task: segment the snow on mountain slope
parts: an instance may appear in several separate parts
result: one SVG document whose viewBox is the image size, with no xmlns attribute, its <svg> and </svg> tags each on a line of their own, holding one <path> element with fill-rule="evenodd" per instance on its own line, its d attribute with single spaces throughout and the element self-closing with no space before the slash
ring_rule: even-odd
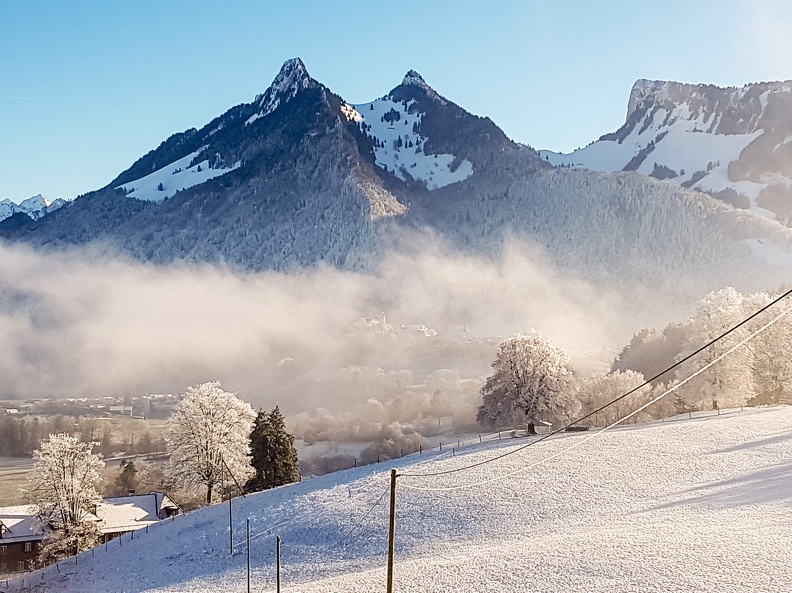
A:
<svg viewBox="0 0 792 593">
<path fill-rule="evenodd" d="M 294 98 L 301 89 L 318 88 L 320 85 L 310 77 L 304 64 L 300 58 L 293 58 L 285 62 L 272 84 L 265 93 L 256 98 L 258 105 L 258 110 L 246 120 L 245 125 L 250 125 L 255 121 L 273 112 L 281 105 Z"/>
<path fill-rule="evenodd" d="M 5 219 L 16 213 L 23 213 L 35 220 L 62 207 L 67 202 L 60 198 L 51 201 L 39 194 L 17 204 L 7 198 L 0 200 L 0 221 Z"/>
<path fill-rule="evenodd" d="M 775 219 L 777 215 L 787 224 L 792 216 L 792 167 L 788 162 L 792 147 L 787 147 L 792 129 L 792 82 L 750 84 L 740 88 L 721 88 L 710 85 L 692 85 L 673 82 L 638 80 L 632 89 L 626 122 L 619 130 L 569 154 L 539 151 L 552 165 L 579 167 L 600 171 L 634 170 L 678 185 L 708 192 L 735 206 L 749 209 L 756 215 Z"/>
<path fill-rule="evenodd" d="M 198 150 L 146 176 L 122 185 L 117 188 L 125 191 L 127 196 L 145 201 L 160 202 L 171 197 L 178 191 L 186 189 L 202 183 L 208 180 L 225 174 L 238 168 L 241 163 L 237 162 L 229 167 L 211 168 L 208 159 L 204 159 L 199 162 L 193 162 L 206 148 L 205 146 Z"/>
<path fill-rule="evenodd" d="M 401 477 L 398 481 L 395 591 L 564 591 L 570 593 L 784 591 L 792 581 L 792 553 L 787 545 L 792 531 L 789 509 L 792 502 L 792 408 L 781 406 L 673 419 L 611 431 L 530 470 L 518 471 L 591 435 L 571 435 L 555 438 L 473 470 L 429 479 Z M 411 474 L 445 470 L 487 459 L 526 443 L 524 439 L 493 440 L 471 445 L 346 471 L 233 500 L 235 556 L 228 556 L 228 505 L 221 503 L 123 538 L 73 559 L 25 577 L 25 584 L 62 593 L 117 591 L 191 591 L 197 593 L 245 590 L 245 524 L 250 518 L 252 585 L 257 592 L 275 590 L 275 535 L 282 535 L 283 590 L 309 592 L 367 592 L 384 589 L 387 545 L 387 492 L 390 466 Z M 497 477 L 515 471 L 508 479 L 473 488 L 441 492 L 418 492 L 406 486 L 457 486 Z M 18 591 L 22 580 L 12 580 L 6 590 Z"/>
<path fill-rule="evenodd" d="M 418 110 L 414 100 L 396 99 L 391 94 L 375 101 L 354 106 L 359 117 L 354 119 L 360 122 L 361 128 L 374 139 L 374 152 L 377 165 L 392 173 L 404 182 L 410 179 L 423 183 L 429 191 L 467 179 L 473 174 L 473 165 L 466 159 L 460 159 L 452 154 L 435 154 L 427 153 L 427 138 L 419 132 L 424 114 Z M 417 86 L 434 93 L 419 74 L 412 70 L 407 73 L 401 86 Z"/>
<path fill-rule="evenodd" d="M 728 284 L 744 291 L 765 289 L 789 278 L 792 268 L 778 269 L 779 258 L 758 260 L 769 253 L 743 241 L 756 239 L 788 253 L 792 244 L 792 229 L 728 207 L 704 195 L 634 173 L 620 174 L 554 168 L 529 147 L 517 145 L 488 118 L 473 115 L 436 92 L 413 70 L 381 100 L 354 106 L 309 76 L 299 59 L 287 61 L 267 91 L 253 102 L 234 106 L 201 128 L 172 135 L 101 189 L 77 199 L 70 207 L 36 222 L 18 217 L 0 225 L 0 238 L 52 249 L 95 242 L 113 246 L 142 260 L 160 263 L 181 260 L 218 263 L 248 270 L 283 270 L 321 264 L 350 269 L 376 270 L 388 252 L 413 248 L 412 231 L 431 233 L 453 246 L 476 254 L 496 253 L 512 239 L 543 251 L 551 263 L 600 285 L 625 284 L 625 291 L 649 283 L 655 293 L 683 294 L 695 298 Z M 691 136 L 715 143 L 757 133 L 760 113 L 769 121 L 783 94 L 751 89 L 735 106 L 746 112 L 739 117 L 709 99 L 700 103 L 673 98 L 693 120 L 681 118 L 667 138 Z M 624 146 L 618 140 L 650 130 L 662 135 L 660 115 L 674 89 L 666 88 L 654 98 L 650 85 L 635 94 L 630 122 L 605 145 Z M 716 117 L 718 134 L 691 132 Z M 741 152 L 746 153 L 765 133 Z M 669 143 L 671 157 L 678 151 Z"/>
</svg>

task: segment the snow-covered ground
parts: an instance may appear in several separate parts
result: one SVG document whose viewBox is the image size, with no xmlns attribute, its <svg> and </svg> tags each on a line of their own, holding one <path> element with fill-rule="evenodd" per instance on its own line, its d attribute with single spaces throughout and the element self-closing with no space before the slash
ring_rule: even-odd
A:
<svg viewBox="0 0 792 593">
<path fill-rule="evenodd" d="M 778 407 L 679 418 L 613 430 L 545 463 L 502 480 L 467 489 L 444 491 L 415 491 L 408 486 L 442 487 L 469 484 L 521 470 L 592 435 L 571 434 L 548 440 L 472 470 L 431 478 L 399 477 L 395 590 L 430 592 L 464 591 L 545 592 L 777 592 L 790 590 L 792 574 L 792 407 Z M 245 519 L 251 519 L 252 591 L 275 591 L 275 534 L 283 538 L 283 590 L 294 592 L 367 592 L 384 589 L 386 569 L 388 486 L 391 464 L 404 474 L 446 470 L 490 458 L 527 443 L 527 439 L 504 439 L 422 456 L 337 473 L 233 501 L 235 556 L 229 557 L 228 504 L 220 504 L 166 522 L 132 538 L 128 535 L 84 555 L 23 578 L 27 590 L 74 592 L 123 591 L 245 591 Z M 17 591 L 23 583 L 16 579 L 0 590 Z"/>
</svg>

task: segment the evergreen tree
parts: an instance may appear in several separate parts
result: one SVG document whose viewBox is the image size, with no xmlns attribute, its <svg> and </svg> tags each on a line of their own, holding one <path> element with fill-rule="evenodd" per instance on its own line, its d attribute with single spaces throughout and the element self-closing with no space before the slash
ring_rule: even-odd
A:
<svg viewBox="0 0 792 593">
<path fill-rule="evenodd" d="M 121 470 L 115 480 L 115 487 L 118 495 L 124 495 L 137 489 L 137 469 L 132 461 L 122 461 L 121 466 Z"/>
<path fill-rule="evenodd" d="M 256 491 L 294 482 L 299 480 L 299 462 L 297 452 L 294 446 L 294 437 L 286 430 L 284 418 L 277 405 L 270 413 L 260 410 L 257 415 L 250 438 L 252 455 L 252 464 L 257 474 L 246 485 L 246 491 Z"/>
</svg>

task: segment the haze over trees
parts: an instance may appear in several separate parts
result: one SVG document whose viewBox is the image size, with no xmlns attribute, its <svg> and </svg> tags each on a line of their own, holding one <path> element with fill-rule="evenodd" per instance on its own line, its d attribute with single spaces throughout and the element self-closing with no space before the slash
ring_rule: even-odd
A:
<svg viewBox="0 0 792 593">
<path fill-rule="evenodd" d="M 733 407 L 749 404 L 770 404 L 789 400 L 792 393 L 789 382 L 792 377 L 792 358 L 788 346 L 792 337 L 792 318 L 786 315 L 753 339 L 680 387 L 675 398 L 676 404 L 675 412 Z M 650 376 L 684 358 L 759 310 L 780 293 L 762 292 L 744 295 L 731 287 L 708 293 L 700 302 L 695 313 L 683 324 L 670 324 L 660 333 L 653 329 L 643 328 L 620 353 L 613 365 L 613 370 L 636 370 Z M 682 381 L 720 356 L 781 313 L 790 304 L 781 302 L 669 373 L 661 379 Z"/>
<path fill-rule="evenodd" d="M 721 407 L 731 407 L 744 405 L 753 393 L 753 376 L 750 365 L 750 351 L 746 348 L 740 348 L 694 378 L 679 390 L 688 406 Z M 742 295 L 733 288 L 726 288 L 709 294 L 699 303 L 696 313 L 691 317 L 687 326 L 687 334 L 682 349 L 683 353 L 692 352 L 736 325 L 746 316 Z M 677 367 L 677 378 L 681 380 L 691 375 L 729 350 L 750 333 L 743 327 L 720 340 L 692 359 Z"/>
<path fill-rule="evenodd" d="M 167 473 L 174 481 L 188 488 L 206 487 L 205 503 L 211 504 L 213 491 L 225 481 L 243 484 L 252 476 L 253 470 L 250 464 L 250 435 L 256 415 L 249 403 L 243 401 L 233 394 L 223 391 L 219 382 L 208 382 L 187 389 L 184 399 L 177 405 L 168 423 L 168 448 L 170 455 Z"/>
<path fill-rule="evenodd" d="M 599 410 L 583 423 L 590 425 L 611 424 L 665 393 L 669 387 L 682 382 L 672 395 L 660 399 L 633 416 L 636 422 L 687 412 L 792 401 L 792 354 L 788 348 L 792 335 L 792 315 L 777 317 L 790 303 L 780 303 L 722 338 L 723 334 L 768 304 L 779 295 L 765 292 L 743 295 L 732 287 L 708 293 L 699 303 L 695 313 L 684 323 L 671 323 L 661 332 L 647 328 L 638 331 L 616 358 L 609 372 L 596 374 L 577 384 L 564 351 L 541 335 L 517 336 L 502 343 L 492 367 L 494 371 L 481 390 L 482 400 L 477 419 L 482 426 L 490 428 L 527 424 L 530 433 L 537 421 L 572 420 Z M 692 358 L 654 379 L 651 385 L 642 386 L 646 379 L 654 377 L 716 338 L 721 338 Z M 769 326 L 745 344 L 740 343 L 772 320 Z"/>
<path fill-rule="evenodd" d="M 758 405 L 790 401 L 792 394 L 792 355 L 788 349 L 792 341 L 792 319 L 786 315 L 747 344 L 746 348 L 749 356 L 748 363 L 753 374 L 754 397 L 747 403 Z M 774 296 L 763 292 L 749 295 L 744 300 L 744 308 L 750 312 L 757 310 L 769 303 Z M 780 308 L 769 309 L 747 325 L 749 331 L 755 331 L 774 318 L 788 303 L 783 303 Z"/>
<path fill-rule="evenodd" d="M 645 378 L 641 373 L 631 370 L 627 370 L 593 375 L 582 382 L 576 394 L 583 406 L 582 413 L 589 413 L 633 390 L 645 383 Z M 597 413 L 596 423 L 609 424 L 628 414 L 648 401 L 652 390 L 650 386 L 646 386 Z M 648 415 L 644 414 L 644 418 Z"/>
</svg>

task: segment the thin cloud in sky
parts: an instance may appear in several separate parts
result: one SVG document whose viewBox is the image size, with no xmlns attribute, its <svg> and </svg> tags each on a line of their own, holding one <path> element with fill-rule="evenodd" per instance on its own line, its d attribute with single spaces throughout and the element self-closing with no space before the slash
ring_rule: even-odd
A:
<svg viewBox="0 0 792 593">
<path fill-rule="evenodd" d="M 31 97 L 20 96 L 16 95 L 12 95 L 0 94 L 0 98 L 21 100 L 34 101 L 35 99 Z"/>
</svg>

